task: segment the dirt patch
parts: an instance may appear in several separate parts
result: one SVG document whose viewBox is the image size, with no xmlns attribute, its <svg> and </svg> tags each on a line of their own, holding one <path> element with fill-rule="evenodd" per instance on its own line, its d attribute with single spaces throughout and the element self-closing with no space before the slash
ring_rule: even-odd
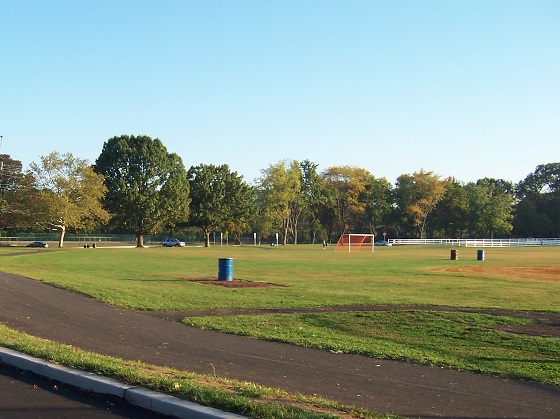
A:
<svg viewBox="0 0 560 419">
<path fill-rule="evenodd" d="M 542 266 L 528 267 L 520 266 L 516 267 L 510 266 L 461 266 L 459 267 L 449 267 L 437 268 L 436 271 L 443 272 L 478 275 L 487 275 L 513 279 L 519 279 L 543 281 L 560 281 L 560 266 Z"/>
<path fill-rule="evenodd" d="M 236 279 L 228 281 L 227 280 L 223 280 L 204 278 L 193 278 L 189 279 L 185 279 L 186 281 L 193 282 L 201 284 L 219 286 L 229 288 L 260 288 L 283 287 L 280 285 L 264 282 L 252 281 L 248 281 Z"/>
</svg>

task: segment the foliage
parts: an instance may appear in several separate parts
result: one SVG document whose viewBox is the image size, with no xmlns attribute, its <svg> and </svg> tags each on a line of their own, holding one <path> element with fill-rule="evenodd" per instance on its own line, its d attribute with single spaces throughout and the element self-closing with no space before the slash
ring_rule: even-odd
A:
<svg viewBox="0 0 560 419">
<path fill-rule="evenodd" d="M 297 228 L 297 224 L 293 221 L 299 217 L 298 212 L 302 202 L 300 167 L 298 161 L 282 161 L 274 165 L 271 165 L 266 169 L 262 171 L 262 176 L 257 187 L 258 195 L 263 211 L 270 220 L 270 224 L 278 228 L 282 232 L 283 244 L 287 244 L 290 231 L 294 234 L 294 227 Z"/>
<path fill-rule="evenodd" d="M 511 222 L 513 218 L 512 214 L 514 202 L 514 197 L 502 183 L 492 179 L 484 178 L 475 183 L 471 182 L 466 185 L 465 188 L 467 194 L 469 207 L 468 218 L 469 230 L 477 237 L 488 237 L 493 238 L 495 234 L 507 234 L 512 230 L 512 226 Z"/>
<path fill-rule="evenodd" d="M 517 234 L 529 236 L 552 237 L 560 237 L 560 163 L 550 163 L 537 166 L 534 172 L 530 174 L 522 181 L 517 184 L 515 188 L 518 201 L 516 218 L 515 223 L 515 230 Z"/>
<path fill-rule="evenodd" d="M 441 200 L 432 214 L 431 231 L 432 236 L 443 238 L 463 238 L 467 236 L 468 232 L 469 204 L 466 189 L 463 184 L 454 179 L 450 179 L 446 186 L 444 194 Z"/>
<path fill-rule="evenodd" d="M 359 233 L 362 231 L 355 231 L 359 224 L 359 219 L 365 214 L 366 208 L 366 202 L 364 202 L 363 197 L 368 185 L 372 179 L 372 175 L 364 169 L 348 166 L 332 167 L 323 172 L 322 176 L 329 191 L 330 202 L 333 206 L 330 211 L 335 214 L 335 225 L 332 229 L 336 231 L 341 235 L 348 232 Z"/>
<path fill-rule="evenodd" d="M 37 226 L 59 231 L 59 247 L 63 247 L 65 233 L 68 228 L 89 230 L 94 227 L 96 223 L 108 221 L 109 215 L 102 207 L 101 201 L 106 191 L 102 176 L 95 173 L 86 160 L 74 157 L 71 153 L 61 154 L 57 152 L 53 152 L 47 156 L 41 156 L 39 163 L 32 163 L 30 167 L 32 176 L 35 181 L 33 190 L 27 190 L 27 197 L 26 201 L 28 222 Z"/>
<path fill-rule="evenodd" d="M 11 227 L 11 223 L 15 221 L 10 215 L 13 215 L 15 209 L 14 205 L 19 191 L 24 183 L 24 176 L 22 172 L 22 165 L 21 161 L 12 159 L 8 154 L 0 154 L 0 228 Z"/>
<path fill-rule="evenodd" d="M 216 166 L 212 165 L 201 165 L 191 167 L 187 173 L 190 190 L 190 224 L 200 227 L 203 231 L 205 236 L 205 246 L 208 247 L 210 243 L 210 235 L 212 231 L 227 225 L 229 229 L 237 231 L 241 230 L 250 214 L 252 201 L 252 190 L 236 172 L 231 172 L 227 165 Z"/>
<path fill-rule="evenodd" d="M 180 157 L 173 153 L 169 153 L 161 141 L 147 136 L 133 136 L 123 135 L 119 137 L 114 137 L 105 142 L 101 153 L 96 161 L 95 170 L 105 177 L 105 184 L 108 190 L 105 200 L 105 205 L 112 215 L 114 224 L 135 233 L 137 238 L 137 247 L 143 247 L 143 235 L 161 231 L 163 227 L 187 220 L 189 212 L 189 186 L 185 169 Z"/>
<path fill-rule="evenodd" d="M 327 202 L 327 199 L 325 190 L 326 186 L 324 181 L 317 170 L 319 165 L 309 160 L 305 160 L 300 163 L 301 175 L 301 188 L 303 212 L 303 220 L 306 225 L 311 237 L 311 243 L 315 243 L 317 234 L 321 234 L 322 227 L 320 219 L 321 206 Z"/>
<path fill-rule="evenodd" d="M 395 199 L 400 211 L 400 219 L 418 228 L 420 238 L 425 238 L 428 217 L 444 196 L 447 184 L 451 179 L 440 180 L 440 177 L 432 172 L 427 172 L 422 169 L 420 172 L 415 172 L 411 175 L 405 174 L 401 175 L 397 180 L 395 188 Z"/>
</svg>

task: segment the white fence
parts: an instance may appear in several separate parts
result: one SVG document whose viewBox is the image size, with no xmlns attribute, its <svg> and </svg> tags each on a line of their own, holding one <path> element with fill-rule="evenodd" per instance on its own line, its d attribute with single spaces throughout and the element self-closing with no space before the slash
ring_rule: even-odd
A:
<svg viewBox="0 0 560 419">
<path fill-rule="evenodd" d="M 437 245 L 461 247 L 505 247 L 538 246 L 560 246 L 560 238 L 521 238 L 517 239 L 389 239 L 388 241 L 394 245 Z"/>
</svg>

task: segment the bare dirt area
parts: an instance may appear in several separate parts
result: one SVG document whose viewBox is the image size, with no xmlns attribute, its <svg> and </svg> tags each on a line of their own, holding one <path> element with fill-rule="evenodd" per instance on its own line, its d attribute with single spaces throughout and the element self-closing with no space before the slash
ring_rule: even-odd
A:
<svg viewBox="0 0 560 419">
<path fill-rule="evenodd" d="M 560 266 L 534 266 L 530 267 L 522 266 L 463 266 L 459 267 L 447 267 L 435 269 L 437 271 L 442 272 L 468 274 L 479 275 L 487 275 L 505 278 L 514 279 L 545 281 L 560 281 Z"/>
<path fill-rule="evenodd" d="M 270 283 L 253 281 L 235 280 L 221 280 L 206 278 L 199 279 L 195 278 L 190 279 L 184 279 L 187 281 L 193 282 L 206 285 L 212 285 L 224 287 L 229 288 L 260 288 L 283 287 L 280 285 Z"/>
</svg>

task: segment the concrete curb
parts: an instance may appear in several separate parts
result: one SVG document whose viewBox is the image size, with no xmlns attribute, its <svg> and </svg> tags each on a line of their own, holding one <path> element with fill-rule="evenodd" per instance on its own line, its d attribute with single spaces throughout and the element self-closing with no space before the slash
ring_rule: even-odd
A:
<svg viewBox="0 0 560 419">
<path fill-rule="evenodd" d="M 244 417 L 236 414 L 221 411 L 217 409 L 201 405 L 141 387 L 125 384 L 113 379 L 56 364 L 9 349 L 0 347 L 0 362 L 7 364 L 19 369 L 27 371 L 94 393 L 112 395 L 123 399 L 133 405 L 162 414 L 180 418 L 199 419 L 238 419 Z"/>
</svg>

